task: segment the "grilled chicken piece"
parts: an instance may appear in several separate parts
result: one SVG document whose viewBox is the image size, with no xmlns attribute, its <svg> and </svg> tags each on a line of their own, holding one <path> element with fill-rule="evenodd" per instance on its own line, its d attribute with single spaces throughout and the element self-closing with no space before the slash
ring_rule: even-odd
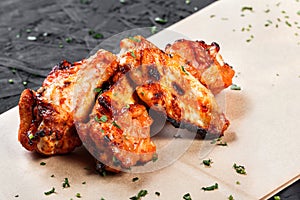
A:
<svg viewBox="0 0 300 200">
<path fill-rule="evenodd" d="M 172 44 L 167 44 L 165 51 L 172 56 L 179 56 L 186 60 L 186 63 L 191 64 L 186 67 L 186 70 L 194 76 L 204 85 L 211 90 L 215 95 L 232 84 L 232 79 L 234 75 L 234 71 L 228 64 L 224 63 L 223 59 L 219 53 L 220 48 L 217 43 L 212 43 L 211 45 L 207 45 L 204 41 L 191 41 L 182 39 L 176 41 Z"/>
<path fill-rule="evenodd" d="M 108 79 L 115 70 L 117 66 L 116 60 L 116 56 L 104 50 L 99 50 L 96 54 L 88 59 L 72 64 L 64 60 L 60 65 L 55 66 L 43 83 L 41 88 L 37 92 L 28 89 L 24 90 L 21 95 L 19 103 L 20 125 L 18 134 L 18 138 L 23 147 L 30 151 L 36 151 L 42 154 L 47 155 L 61 154 L 70 152 L 75 148 L 81 145 L 81 141 L 77 134 L 74 123 L 74 110 L 76 110 L 76 119 L 83 120 L 91 110 L 95 100 L 95 92 L 92 90 L 97 87 L 101 87 L 102 83 Z"/>
<path fill-rule="evenodd" d="M 178 56 L 170 56 L 159 49 L 141 36 L 137 36 L 132 39 L 127 38 L 121 41 L 122 54 L 120 56 L 120 65 L 127 66 L 132 69 L 128 75 L 137 86 L 137 93 L 140 99 L 144 101 L 149 107 L 160 111 L 165 110 L 167 116 L 173 123 L 178 124 L 182 123 L 189 126 L 191 125 L 198 128 L 199 132 L 207 132 L 222 135 L 229 125 L 229 122 L 224 115 L 219 109 L 213 94 L 204 86 L 190 73 L 185 68 L 186 64 L 182 58 Z"/>
<path fill-rule="evenodd" d="M 134 89 L 128 81 L 126 75 L 123 75 L 109 90 L 99 95 L 95 106 L 90 116 L 90 121 L 87 123 L 78 123 L 77 128 L 86 146 L 89 150 L 100 162 L 100 170 L 117 171 L 129 168 L 132 166 L 145 163 L 152 160 L 153 156 L 155 156 L 156 148 L 152 141 L 150 139 L 150 127 L 152 120 L 148 114 L 145 106 L 138 104 L 134 93 Z"/>
</svg>

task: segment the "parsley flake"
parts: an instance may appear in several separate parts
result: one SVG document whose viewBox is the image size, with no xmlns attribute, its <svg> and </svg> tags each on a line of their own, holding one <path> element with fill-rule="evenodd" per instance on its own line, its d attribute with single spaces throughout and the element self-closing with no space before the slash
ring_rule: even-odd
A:
<svg viewBox="0 0 300 200">
<path fill-rule="evenodd" d="M 41 167 L 42 166 L 45 166 L 47 164 L 44 162 L 40 162 Z"/>
<path fill-rule="evenodd" d="M 62 183 L 63 188 L 71 187 L 70 186 L 68 178 L 65 178 L 63 184 Z"/>
<path fill-rule="evenodd" d="M 80 193 L 76 193 L 76 195 L 74 195 L 78 198 L 81 198 L 82 197 Z"/>
<path fill-rule="evenodd" d="M 216 189 L 218 189 L 218 183 L 215 183 L 214 185 L 206 187 L 202 187 L 201 189 L 205 191 L 212 191 Z"/>
<path fill-rule="evenodd" d="M 192 200 L 191 195 L 188 193 L 187 193 L 183 195 L 183 199 L 186 200 Z"/>
<path fill-rule="evenodd" d="M 49 195 L 55 193 L 55 188 L 53 186 L 52 189 L 46 192 L 44 192 L 45 195 Z"/>
<path fill-rule="evenodd" d="M 241 165 L 237 165 L 235 162 L 233 166 L 233 167 L 237 173 L 245 175 L 247 174 L 244 166 Z"/>
<path fill-rule="evenodd" d="M 245 7 L 242 7 L 241 11 L 243 12 L 247 10 L 253 12 L 253 8 L 248 6 L 243 6 Z"/>
<path fill-rule="evenodd" d="M 139 200 L 143 197 L 145 197 L 148 193 L 148 191 L 146 190 L 140 190 L 138 194 L 135 196 L 129 198 L 129 199 L 134 200 Z"/>
<path fill-rule="evenodd" d="M 231 194 L 228 198 L 228 200 L 234 200 L 233 196 Z"/>
<path fill-rule="evenodd" d="M 133 179 L 132 177 L 132 182 L 135 182 L 139 180 L 139 178 L 138 177 L 134 177 Z"/>
<path fill-rule="evenodd" d="M 212 162 L 213 163 L 211 159 L 206 159 L 208 160 L 203 160 L 202 162 L 205 166 L 210 167 L 211 167 Z"/>
</svg>

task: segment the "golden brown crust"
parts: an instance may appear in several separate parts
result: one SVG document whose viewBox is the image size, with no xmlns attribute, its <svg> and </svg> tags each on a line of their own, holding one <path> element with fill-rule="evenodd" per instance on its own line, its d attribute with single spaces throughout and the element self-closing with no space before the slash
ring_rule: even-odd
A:
<svg viewBox="0 0 300 200">
<path fill-rule="evenodd" d="M 195 77 L 204 85 L 208 87 L 215 95 L 232 84 L 232 79 L 234 75 L 234 71 L 228 64 L 224 62 L 219 52 L 220 48 L 217 43 L 212 43 L 211 45 L 207 45 L 204 41 L 193 41 L 182 39 L 178 40 L 172 44 L 167 45 L 165 51 L 169 54 L 173 56 L 179 56 L 185 60 L 189 65 L 185 68 L 189 72 Z"/>
</svg>

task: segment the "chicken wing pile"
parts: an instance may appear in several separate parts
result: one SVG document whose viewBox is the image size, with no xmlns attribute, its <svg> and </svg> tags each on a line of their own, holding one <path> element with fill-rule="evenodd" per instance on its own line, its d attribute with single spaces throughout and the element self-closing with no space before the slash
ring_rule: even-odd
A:
<svg viewBox="0 0 300 200">
<path fill-rule="evenodd" d="M 43 83 L 41 88 L 36 91 L 28 89 L 24 90 L 19 101 L 20 124 L 18 136 L 20 143 L 28 150 L 47 155 L 61 154 L 70 152 L 83 143 L 97 160 L 101 162 L 101 170 L 117 171 L 146 163 L 157 157 L 155 144 L 151 141 L 150 128 L 153 121 L 148 112 L 150 108 L 164 115 L 175 127 L 195 130 L 199 133 L 221 136 L 230 124 L 218 106 L 214 95 L 231 85 L 234 71 L 228 64 L 224 63 L 219 51 L 219 46 L 215 43 L 208 45 L 201 41 L 178 40 L 172 44 L 167 45 L 164 52 L 140 35 L 123 39 L 120 43 L 121 50 L 118 56 L 102 49 L 89 58 L 73 64 L 65 61 L 54 67 Z"/>
</svg>

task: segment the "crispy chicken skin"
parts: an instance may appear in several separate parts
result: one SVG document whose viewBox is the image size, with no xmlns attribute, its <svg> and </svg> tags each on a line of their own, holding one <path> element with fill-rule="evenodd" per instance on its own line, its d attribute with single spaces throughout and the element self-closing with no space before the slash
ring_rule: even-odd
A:
<svg viewBox="0 0 300 200">
<path fill-rule="evenodd" d="M 90 152 L 102 163 L 100 170 L 117 171 L 141 164 L 151 161 L 156 151 L 156 147 L 150 139 L 150 125 L 152 124 L 152 120 L 148 114 L 145 106 L 139 104 L 135 96 L 133 88 L 125 75 L 123 75 L 110 89 L 99 95 L 95 107 L 90 115 L 90 119 L 88 123 L 81 123 L 77 124 L 77 127 Z"/>
<path fill-rule="evenodd" d="M 140 99 L 142 100 L 150 107 L 160 111 L 165 110 L 167 116 L 172 122 L 181 123 L 197 127 L 201 131 L 205 131 L 210 133 L 222 135 L 229 125 L 229 122 L 224 115 L 219 109 L 213 94 L 204 86 L 190 73 L 185 68 L 185 64 L 182 58 L 178 56 L 172 57 L 162 51 L 141 36 L 136 36 L 134 40 L 128 38 L 121 41 L 121 46 L 123 49 L 123 53 L 120 57 L 120 65 L 131 66 L 131 70 L 129 75 L 132 80 L 137 86 L 137 93 Z"/>
<path fill-rule="evenodd" d="M 70 152 L 75 148 L 81 145 L 81 141 L 77 134 L 74 123 L 74 109 L 77 109 L 77 117 L 80 119 L 88 115 L 94 103 L 95 94 L 92 90 L 96 87 L 101 87 L 101 85 L 114 72 L 117 65 L 113 64 L 117 58 L 112 54 L 103 50 L 99 50 L 96 54 L 88 59 L 72 64 L 66 61 L 64 61 L 53 68 L 37 92 L 29 89 L 24 90 L 21 95 L 19 103 L 20 125 L 18 134 L 18 138 L 23 147 L 30 151 L 35 151 L 42 154 L 47 155 L 61 154 Z M 88 82 L 87 80 L 78 78 L 84 76 L 95 80 Z M 98 72 L 93 76 L 92 78 L 90 72 Z M 80 95 L 84 95 L 84 100 L 80 99 Z M 88 87 L 80 87 L 83 85 Z"/>
<path fill-rule="evenodd" d="M 220 48 L 217 43 L 212 43 L 211 45 L 207 45 L 204 41 L 192 41 L 183 39 L 175 41 L 173 44 L 168 44 L 164 51 L 174 57 L 179 56 L 186 60 L 189 65 L 186 66 L 186 70 L 192 74 L 195 77 L 204 85 L 209 89 L 215 94 L 218 93 L 232 84 L 232 79 L 235 73 L 233 69 L 227 64 L 223 60 L 219 52 Z"/>
</svg>

